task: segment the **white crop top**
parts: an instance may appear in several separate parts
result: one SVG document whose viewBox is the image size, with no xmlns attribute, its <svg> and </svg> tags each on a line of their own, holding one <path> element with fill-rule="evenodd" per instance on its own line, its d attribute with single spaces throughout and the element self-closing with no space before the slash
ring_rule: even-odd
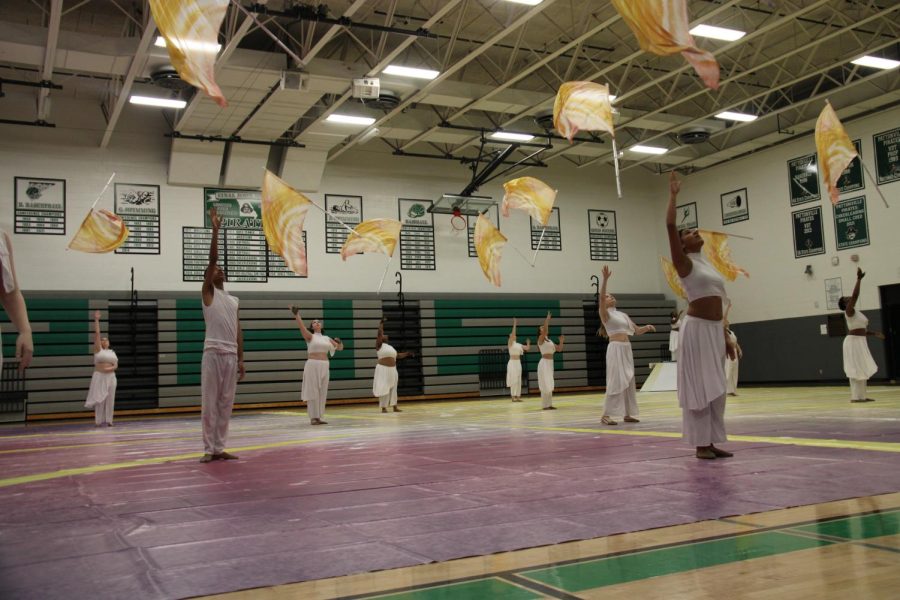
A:
<svg viewBox="0 0 900 600">
<path fill-rule="evenodd" d="M 383 342 L 380 348 L 377 349 L 377 359 L 388 358 L 396 358 L 398 353 L 392 346 L 385 342 Z"/>
<path fill-rule="evenodd" d="M 206 327 L 204 350 L 214 350 L 219 352 L 237 354 L 237 318 L 239 303 L 238 298 L 230 295 L 222 289 L 215 288 L 213 294 L 212 304 L 208 307 L 205 303 L 201 303 Z"/>
<path fill-rule="evenodd" d="M 116 353 L 112 349 L 106 348 L 108 349 L 103 349 L 98 352 L 94 354 L 94 362 L 95 366 L 102 363 L 107 364 L 112 364 L 118 367 L 118 362 Z"/>
<path fill-rule="evenodd" d="M 521 343 L 515 342 L 508 346 L 509 354 L 512 357 L 521 357 L 524 353 L 524 347 Z"/>
<path fill-rule="evenodd" d="M 336 350 L 331 341 L 331 337 L 318 333 L 314 333 L 311 338 L 307 343 L 307 349 L 309 353 L 328 353 L 333 356 Z"/>
<path fill-rule="evenodd" d="M 861 329 L 866 329 L 869 322 L 868 318 L 858 309 L 854 309 L 854 316 L 848 316 L 846 312 L 844 313 L 848 330 Z"/>
<path fill-rule="evenodd" d="M 628 335 L 634 335 L 635 332 L 633 323 L 627 314 L 616 309 L 608 309 L 608 318 L 604 325 L 607 331 L 607 335 L 611 335 L 624 333 Z"/>
<path fill-rule="evenodd" d="M 9 247 L 8 249 L 6 234 L 3 230 L 0 230 L 0 272 L 2 272 L 2 288 L 4 293 L 11 293 L 15 288 L 15 283 L 12 272 Z"/>
<path fill-rule="evenodd" d="M 545 341 L 538 346 L 540 351 L 542 355 L 554 354 L 556 350 L 555 345 L 549 338 L 545 338 Z"/>
<path fill-rule="evenodd" d="M 713 296 L 727 298 L 724 285 L 724 279 L 721 275 L 706 259 L 702 253 L 691 253 L 689 257 L 692 262 L 692 270 L 687 276 L 680 278 L 688 298 L 689 303 L 700 298 Z"/>
</svg>

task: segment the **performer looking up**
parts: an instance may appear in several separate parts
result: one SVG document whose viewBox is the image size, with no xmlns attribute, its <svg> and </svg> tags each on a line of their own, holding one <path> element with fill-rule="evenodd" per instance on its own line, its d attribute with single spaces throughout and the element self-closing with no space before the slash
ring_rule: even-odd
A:
<svg viewBox="0 0 900 600">
<path fill-rule="evenodd" d="M 875 401 L 866 397 L 866 390 L 867 380 L 877 372 L 877 366 L 868 347 L 867 336 L 875 336 L 880 339 L 884 340 L 884 333 L 868 330 L 869 319 L 856 307 L 859 298 L 861 282 L 866 274 L 858 267 L 855 287 L 850 297 L 840 297 L 838 304 L 839 308 L 844 312 L 848 333 L 843 342 L 843 366 L 845 373 L 849 380 L 851 392 L 851 403 Z"/>
<path fill-rule="evenodd" d="M 508 344 L 509 360 L 507 366 L 507 372 L 506 383 L 510 390 L 511 398 L 513 402 L 521 402 L 521 394 L 522 368 L 521 359 L 525 352 L 530 351 L 530 338 L 526 340 L 526 345 L 518 343 L 516 334 L 517 324 L 517 319 L 514 318 L 511 332 L 508 339 Z"/>
</svg>

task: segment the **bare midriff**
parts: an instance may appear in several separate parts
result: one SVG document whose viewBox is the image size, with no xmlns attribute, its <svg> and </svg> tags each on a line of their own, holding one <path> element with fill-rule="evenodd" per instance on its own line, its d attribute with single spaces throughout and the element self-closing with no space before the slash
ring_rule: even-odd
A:
<svg viewBox="0 0 900 600">
<path fill-rule="evenodd" d="M 859 328 L 848 331 L 848 335 L 861 336 L 865 337 L 867 332 L 868 331 L 864 328 Z"/>
<path fill-rule="evenodd" d="M 321 353 L 317 352 L 315 353 L 309 353 L 308 355 L 308 359 L 311 360 L 324 360 L 322 361 L 328 360 L 328 354 L 327 352 Z"/>
<path fill-rule="evenodd" d="M 609 335 L 609 342 L 629 342 L 628 334 L 624 333 L 617 333 Z"/>
<path fill-rule="evenodd" d="M 553 354 L 542 354 L 542 358 L 545 359 L 552 360 L 553 358 Z"/>
<path fill-rule="evenodd" d="M 687 314 L 693 317 L 713 321 L 721 321 L 723 317 L 722 302 L 722 298 L 718 296 L 708 296 L 692 300 L 688 307 Z"/>
<path fill-rule="evenodd" d="M 510 360 L 520 360 L 520 356 L 510 356 Z"/>
<path fill-rule="evenodd" d="M 94 371 L 102 373 L 109 373 L 115 371 L 115 367 L 114 363 L 99 362 L 101 363 L 96 364 Z"/>
<path fill-rule="evenodd" d="M 396 367 L 396 358 L 392 357 L 379 358 L 377 364 L 389 367 Z"/>
</svg>

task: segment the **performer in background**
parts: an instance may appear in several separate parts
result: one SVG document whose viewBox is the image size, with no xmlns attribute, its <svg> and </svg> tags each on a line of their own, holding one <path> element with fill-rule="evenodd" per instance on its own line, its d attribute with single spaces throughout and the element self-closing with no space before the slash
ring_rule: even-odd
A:
<svg viewBox="0 0 900 600">
<path fill-rule="evenodd" d="M 522 402 L 521 397 L 522 367 L 521 361 L 524 353 L 530 350 L 530 339 L 527 339 L 525 345 L 517 342 L 517 319 L 514 318 L 511 332 L 508 339 L 508 344 L 509 360 L 507 366 L 507 372 L 506 383 L 510 391 L 511 398 L 513 402 Z"/>
<path fill-rule="evenodd" d="M 118 365 L 117 355 L 110 347 L 109 337 L 102 336 L 100 326 L 100 311 L 94 311 L 94 369 L 86 401 L 85 407 L 94 409 L 95 417 L 95 424 L 98 428 L 103 425 L 112 426 L 113 422 L 115 395 L 117 384 L 116 372 Z"/>
<path fill-rule="evenodd" d="M 398 399 L 397 394 L 399 375 L 396 364 L 398 360 L 414 356 L 413 352 L 399 352 L 388 343 L 389 336 L 384 333 L 384 324 L 387 319 L 383 317 L 380 322 L 376 339 L 377 363 L 375 370 L 373 384 L 373 394 L 378 398 L 382 413 L 387 413 L 390 406 L 394 412 L 402 412 L 397 405 Z"/>
<path fill-rule="evenodd" d="M 311 331 L 305 327 L 298 307 L 292 305 L 291 309 L 303 337 L 307 343 L 308 358 L 304 366 L 301 393 L 301 399 L 307 403 L 307 409 L 311 425 L 323 425 L 328 423 L 323 420 L 330 377 L 330 367 L 329 358 L 338 350 L 343 350 L 344 346 L 339 338 L 332 338 L 323 334 L 324 324 L 322 320 L 316 319 L 311 322 Z"/>
<path fill-rule="evenodd" d="M 738 379 L 739 363 L 743 355 L 741 347 L 738 343 L 736 334 L 730 328 L 730 323 L 728 316 L 731 309 L 730 302 L 726 310 L 724 319 L 726 332 L 735 348 L 736 355 L 735 360 L 727 356 L 725 366 L 727 395 L 736 396 L 736 392 Z"/>
<path fill-rule="evenodd" d="M 554 376 L 554 353 L 563 351 L 565 335 L 560 335 L 560 344 L 555 344 L 549 337 L 549 328 L 552 314 L 548 311 L 545 321 L 539 328 L 539 333 L 537 341 L 537 345 L 542 357 L 539 362 L 537 371 L 539 387 L 541 393 L 543 410 L 553 410 L 557 409 L 552 404 L 552 394 L 555 387 Z"/>
<path fill-rule="evenodd" d="M 669 350 L 672 362 L 677 362 L 679 331 L 682 321 L 684 313 L 683 311 L 672 311 L 670 319 Z"/>
<path fill-rule="evenodd" d="M 851 392 L 851 402 L 870 402 L 875 400 L 866 397 L 867 380 L 877 372 L 877 366 L 868 347 L 867 336 L 874 336 L 883 341 L 884 333 L 868 330 L 869 319 L 856 307 L 859 298 L 861 282 L 866 274 L 858 267 L 855 287 L 850 297 L 841 297 L 838 303 L 839 307 L 844 313 L 848 331 L 843 343 L 843 366 L 845 373 L 849 380 Z"/>
</svg>

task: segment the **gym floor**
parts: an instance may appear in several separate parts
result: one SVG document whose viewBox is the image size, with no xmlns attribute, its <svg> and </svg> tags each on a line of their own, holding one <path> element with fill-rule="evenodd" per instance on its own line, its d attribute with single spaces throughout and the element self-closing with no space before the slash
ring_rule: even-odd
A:
<svg viewBox="0 0 900 600">
<path fill-rule="evenodd" d="M 680 413 L 673 393 L 640 393 L 641 423 L 600 426 L 601 394 L 559 395 L 555 411 L 541 411 L 536 396 L 520 404 L 503 399 L 401 404 L 402 413 L 381 414 L 374 404 L 328 408 L 326 426 L 311 427 L 303 410 L 277 410 L 234 413 L 229 447 L 241 460 L 201 464 L 199 415 L 122 418 L 111 428 L 96 428 L 87 420 L 0 427 L 0 594 L 4 598 L 177 598 L 236 592 L 227 598 L 329 598 L 333 597 L 438 598 L 691 598 L 731 596 L 745 598 L 889 598 L 900 584 L 900 387 L 870 387 L 873 403 L 851 404 L 847 387 L 803 388 L 746 388 L 729 401 L 726 417 L 734 458 L 702 461 L 680 441 Z"/>
</svg>

